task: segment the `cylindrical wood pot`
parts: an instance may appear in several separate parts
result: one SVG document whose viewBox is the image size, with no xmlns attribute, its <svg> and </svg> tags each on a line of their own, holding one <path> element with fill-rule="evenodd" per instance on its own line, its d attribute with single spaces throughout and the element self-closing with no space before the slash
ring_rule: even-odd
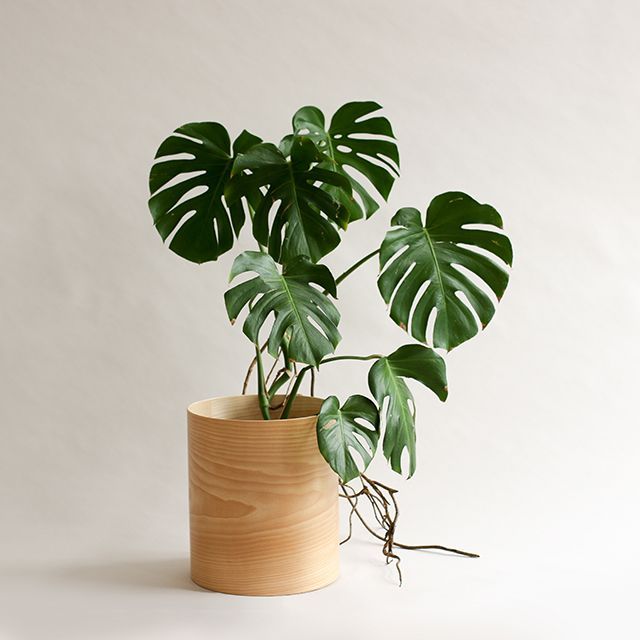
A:
<svg viewBox="0 0 640 640">
<path fill-rule="evenodd" d="M 338 478 L 322 457 L 317 446 L 315 423 L 322 399 L 298 395 L 289 419 L 264 421 L 261 416 L 256 395 L 208 399 L 194 403 L 188 408 L 191 577 L 196 584 L 215 591 L 247 595 L 282 595 L 310 591 L 330 584 L 338 577 Z"/>
</svg>

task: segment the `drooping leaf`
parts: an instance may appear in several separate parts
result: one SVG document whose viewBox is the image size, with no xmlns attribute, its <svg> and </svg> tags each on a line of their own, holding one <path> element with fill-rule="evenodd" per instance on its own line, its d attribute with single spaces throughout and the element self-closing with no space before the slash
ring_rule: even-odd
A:
<svg viewBox="0 0 640 640">
<path fill-rule="evenodd" d="M 184 124 L 180 127 L 160 145 L 155 157 L 156 161 L 151 170 L 149 181 L 151 196 L 149 203 L 155 226 L 164 241 L 177 229 L 168 247 L 182 257 L 197 263 L 215 260 L 233 246 L 234 240 L 245 222 L 245 212 L 241 201 L 229 205 L 223 197 L 224 189 L 230 178 L 234 157 L 260 142 L 259 138 L 245 131 L 234 142 L 232 150 L 228 133 L 221 124 L 210 122 Z M 175 184 L 167 185 L 178 178 Z"/>
<path fill-rule="evenodd" d="M 402 474 L 401 463 L 403 451 L 407 449 L 409 456 L 409 478 L 413 475 L 416 465 L 416 456 L 415 409 L 413 405 L 413 397 L 404 379 L 409 378 L 415 379 L 430 389 L 444 402 L 447 396 L 446 370 L 444 360 L 430 348 L 420 345 L 404 345 L 388 356 L 378 359 L 370 369 L 368 381 L 370 389 L 383 415 L 384 428 L 383 453 L 390 463 L 393 470 Z M 384 403 L 389 398 L 385 410 Z"/>
<path fill-rule="evenodd" d="M 313 106 L 307 106 L 298 110 L 293 118 L 294 137 L 310 137 L 327 158 L 320 166 L 340 173 L 350 181 L 353 191 L 361 198 L 361 204 L 348 194 L 328 184 L 323 188 L 337 198 L 349 212 L 349 221 L 371 216 L 379 207 L 379 203 L 374 199 L 362 182 L 346 172 L 345 167 L 349 166 L 370 182 L 385 201 L 388 197 L 398 172 L 399 156 L 391 125 L 385 117 L 373 114 L 382 108 L 378 103 L 368 101 L 347 103 L 338 109 L 331 120 L 329 127 L 325 129 L 325 118 L 321 110 Z M 285 138 L 283 147 L 290 143 L 290 139 Z"/>
<path fill-rule="evenodd" d="M 254 251 L 248 251 L 239 255 L 233 263 L 230 280 L 244 272 L 255 272 L 256 276 L 229 289 L 225 294 L 225 303 L 230 320 L 234 322 L 243 308 L 249 304 L 250 309 L 242 329 L 252 342 L 258 344 L 260 331 L 269 317 L 274 315 L 268 341 L 268 351 L 275 358 L 287 332 L 287 352 L 290 360 L 317 366 L 323 357 L 333 352 L 341 337 L 337 328 L 341 315 L 323 290 L 336 297 L 335 280 L 326 266 L 313 264 L 304 255 L 294 259 L 281 274 L 271 255 Z"/>
<path fill-rule="evenodd" d="M 362 460 L 363 471 L 367 468 L 375 453 L 379 437 L 379 414 L 374 402 L 361 395 L 352 395 L 340 409 L 338 398 L 332 395 L 324 401 L 319 413 L 317 423 L 317 435 L 319 448 L 326 461 L 345 483 L 361 474 L 354 456 L 355 451 Z M 363 425 L 360 421 L 367 423 Z"/>
<path fill-rule="evenodd" d="M 391 221 L 393 228 L 386 235 L 381 247 L 378 286 L 385 302 L 391 302 L 390 313 L 392 319 L 419 341 L 427 343 L 427 325 L 431 313 L 436 310 L 432 345 L 450 350 L 473 337 L 479 330 L 472 308 L 484 329 L 495 313 L 494 301 L 467 273 L 472 272 L 488 286 L 499 300 L 505 291 L 509 277 L 506 268 L 477 249 L 484 250 L 508 265 L 512 263 L 512 248 L 509 240 L 502 232 L 502 219 L 494 207 L 479 203 L 464 193 L 452 192 L 439 195 L 429 205 L 424 224 L 418 210 L 411 208 L 400 209 Z M 459 297 L 458 292 L 464 294 L 465 300 Z"/>
<path fill-rule="evenodd" d="M 256 188 L 265 188 L 266 192 L 255 211 L 253 222 L 253 234 L 260 244 L 268 247 L 269 253 L 276 261 L 285 264 L 300 256 L 308 256 L 312 262 L 316 262 L 336 247 L 341 240 L 337 228 L 345 228 L 348 222 L 348 212 L 335 195 L 322 189 L 320 185 L 329 185 L 351 197 L 351 186 L 348 180 L 340 174 L 316 165 L 325 158 L 309 139 L 293 141 L 289 160 L 274 144 L 266 143 L 255 146 L 236 160 L 233 169 L 234 176 L 224 193 L 232 203 Z M 275 204 L 275 211 L 270 220 L 270 213 Z"/>
</svg>

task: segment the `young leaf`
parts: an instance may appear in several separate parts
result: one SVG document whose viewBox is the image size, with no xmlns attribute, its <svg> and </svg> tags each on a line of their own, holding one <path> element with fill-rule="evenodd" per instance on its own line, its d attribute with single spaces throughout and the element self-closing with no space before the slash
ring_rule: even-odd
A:
<svg viewBox="0 0 640 640">
<path fill-rule="evenodd" d="M 501 233 L 502 219 L 495 209 L 488 205 L 479 203 L 464 193 L 450 192 L 438 196 L 429 204 L 424 225 L 419 211 L 413 208 L 401 208 L 391 220 L 393 228 L 387 233 L 381 247 L 378 287 L 386 303 L 391 301 L 390 312 L 392 319 L 419 341 L 427 342 L 426 331 L 430 314 L 436 310 L 433 338 L 433 346 L 450 350 L 476 335 L 478 327 L 473 308 L 484 328 L 495 314 L 494 302 L 460 267 L 470 271 L 483 280 L 500 300 L 510 278 L 504 267 L 475 249 L 491 253 L 509 266 L 512 261 L 512 248 L 509 239 Z M 477 229 L 474 225 L 490 226 L 494 229 Z M 458 298 L 457 292 L 463 293 L 467 301 Z"/>
<path fill-rule="evenodd" d="M 374 102 L 351 102 L 340 107 L 333 117 L 328 129 L 325 129 L 325 119 L 321 110 L 313 106 L 307 106 L 298 110 L 293 118 L 294 137 L 310 137 L 326 158 L 320 166 L 337 172 L 348 179 L 354 192 L 358 194 L 362 201 L 362 206 L 351 197 L 329 185 L 323 188 L 338 198 L 349 211 L 349 221 L 371 216 L 379 207 L 378 203 L 367 191 L 364 185 L 346 172 L 345 167 L 349 166 L 370 182 L 384 200 L 388 198 L 391 188 L 398 173 L 399 157 L 391 125 L 385 117 L 371 115 L 380 110 L 381 106 Z M 285 148 L 288 142 L 285 138 L 284 144 Z"/>
<path fill-rule="evenodd" d="M 267 188 L 265 193 L 255 211 L 253 222 L 253 234 L 260 244 L 268 247 L 269 253 L 276 261 L 286 265 L 299 256 L 306 256 L 315 263 L 340 243 L 338 228 L 345 228 L 348 222 L 348 212 L 334 193 L 327 193 L 320 185 L 331 185 L 339 192 L 351 197 L 351 185 L 345 177 L 336 172 L 316 166 L 324 157 L 309 139 L 293 141 L 289 160 L 275 145 L 266 143 L 258 145 L 236 159 L 233 169 L 234 177 L 226 188 L 225 195 L 233 203 L 257 188 Z M 275 203 L 275 211 L 270 221 L 270 213 Z"/>
<path fill-rule="evenodd" d="M 334 395 L 327 398 L 322 405 L 317 422 L 317 435 L 319 448 L 326 461 L 345 483 L 357 477 L 360 473 L 354 455 L 355 451 L 363 461 L 363 472 L 371 461 L 375 453 L 379 437 L 379 414 L 374 402 L 361 395 L 352 395 L 340 409 L 338 400 Z M 360 424 L 359 420 L 366 422 L 367 426 Z"/>
<path fill-rule="evenodd" d="M 341 338 L 337 328 L 340 317 L 339 312 L 322 290 L 336 296 L 336 284 L 327 266 L 313 264 L 304 256 L 298 257 L 290 263 L 282 274 L 271 256 L 256 251 L 247 251 L 237 257 L 232 267 L 230 280 L 247 271 L 255 272 L 257 276 L 230 289 L 225 294 L 225 303 L 230 320 L 234 322 L 243 308 L 250 304 L 250 309 L 243 326 L 244 333 L 255 345 L 260 342 L 259 334 L 268 317 L 273 313 L 274 319 L 268 341 L 268 352 L 275 357 L 288 332 L 287 351 L 290 360 L 317 366 L 323 357 L 334 351 Z"/>
<path fill-rule="evenodd" d="M 409 378 L 415 379 L 433 391 L 441 401 L 446 400 L 447 394 L 446 371 L 444 360 L 432 350 L 422 345 L 404 345 L 388 356 L 378 359 L 369 371 L 369 387 L 381 411 L 387 397 L 388 401 L 384 415 L 384 426 L 383 453 L 390 463 L 393 470 L 402 474 L 401 462 L 402 454 L 406 447 L 409 454 L 409 470 L 408 477 L 412 476 L 416 468 L 415 431 L 415 412 L 413 404 L 413 397 L 404 379 Z"/>
<path fill-rule="evenodd" d="M 205 122 L 186 124 L 180 127 L 160 145 L 155 157 L 158 161 L 152 166 L 149 181 L 151 195 L 149 206 L 157 229 L 164 241 L 178 228 L 169 245 L 170 249 L 184 258 L 197 263 L 215 260 L 233 246 L 234 240 L 245 222 L 245 212 L 241 202 L 230 204 L 223 197 L 224 189 L 231 176 L 231 170 L 235 157 L 262 140 L 243 130 L 234 143 L 232 151 L 229 136 L 225 128 L 217 123 Z M 180 182 L 164 188 L 168 183 L 177 178 L 182 178 Z M 173 157 L 188 154 L 189 158 Z"/>
</svg>

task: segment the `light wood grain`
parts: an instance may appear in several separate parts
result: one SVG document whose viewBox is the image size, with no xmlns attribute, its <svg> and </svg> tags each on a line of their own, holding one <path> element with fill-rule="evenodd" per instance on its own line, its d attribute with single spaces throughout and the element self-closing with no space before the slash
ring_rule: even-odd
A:
<svg viewBox="0 0 640 640">
<path fill-rule="evenodd" d="M 315 430 L 316 417 L 322 399 L 299 396 L 288 420 L 261 420 L 257 397 L 248 395 L 210 399 L 195 403 L 188 408 L 191 575 L 194 582 L 210 590 L 243 595 L 284 595 L 314 590 L 332 582 L 338 577 L 338 503 L 337 478 L 318 451 Z"/>
</svg>

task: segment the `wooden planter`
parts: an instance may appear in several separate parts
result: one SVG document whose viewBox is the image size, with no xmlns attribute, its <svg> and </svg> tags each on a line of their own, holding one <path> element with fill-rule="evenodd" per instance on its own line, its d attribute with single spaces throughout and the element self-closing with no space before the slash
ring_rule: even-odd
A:
<svg viewBox="0 0 640 640">
<path fill-rule="evenodd" d="M 196 584 L 215 591 L 247 595 L 282 595 L 310 591 L 330 584 L 338 577 L 338 480 L 318 450 L 314 424 L 322 399 L 298 396 L 289 419 L 262 421 L 256 395 L 208 399 L 194 403 L 188 408 L 191 577 Z"/>
</svg>

